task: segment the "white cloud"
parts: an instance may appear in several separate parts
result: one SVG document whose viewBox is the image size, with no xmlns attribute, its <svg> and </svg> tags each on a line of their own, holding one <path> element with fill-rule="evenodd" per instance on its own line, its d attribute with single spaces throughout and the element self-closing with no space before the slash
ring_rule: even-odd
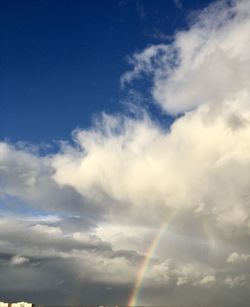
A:
<svg viewBox="0 0 250 307">
<path fill-rule="evenodd" d="M 142 121 L 138 121 L 105 117 L 100 130 L 98 127 L 90 131 L 80 131 L 75 134 L 77 145 L 68 152 L 63 152 L 53 157 L 52 162 L 56 171 L 54 177 L 58 184 L 71 186 L 86 198 L 104 207 L 110 215 L 121 222 L 126 220 L 150 223 L 158 223 L 163 221 L 183 210 L 195 211 L 196 221 L 201 221 L 205 218 L 212 221 L 211 233 L 216 231 L 226 236 L 229 229 L 249 229 L 249 213 L 247 202 L 249 175 L 249 159 L 250 149 L 248 145 L 249 125 L 236 130 L 228 125 L 227 117 L 236 110 L 229 100 L 227 108 L 212 118 L 208 109 L 203 107 L 175 121 L 169 132 L 163 130 L 153 124 L 148 118 Z M 238 99 L 238 113 L 250 120 L 249 114 Z"/>
<path fill-rule="evenodd" d="M 248 76 L 250 72 L 250 67 L 249 44 L 248 34 L 250 30 L 250 14 L 249 1 L 243 0 L 238 1 L 232 1 L 232 6 L 225 1 L 217 2 L 202 12 L 189 30 L 177 32 L 173 43 L 169 45 L 162 45 L 151 46 L 140 53 L 136 53 L 130 62 L 134 65 L 133 71 L 125 73 L 121 82 L 128 82 L 142 74 L 151 74 L 153 77 L 153 86 L 152 93 L 155 99 L 165 111 L 171 114 L 177 114 L 191 110 L 202 104 L 213 104 L 215 108 L 224 103 L 232 97 L 236 97 L 241 93 L 248 90 L 250 85 Z"/>
<path fill-rule="evenodd" d="M 236 252 L 234 252 L 230 254 L 227 259 L 227 263 L 235 263 L 245 261 L 250 259 L 250 254 L 239 254 Z"/>
<path fill-rule="evenodd" d="M 28 258 L 18 255 L 14 256 L 11 258 L 11 263 L 14 267 L 15 266 L 21 265 L 28 262 L 29 260 Z"/>
<path fill-rule="evenodd" d="M 225 284 L 229 286 L 230 288 L 241 287 L 245 285 L 246 281 L 244 276 L 242 275 L 240 276 L 233 276 L 235 277 L 230 276 L 225 279 Z"/>
<path fill-rule="evenodd" d="M 210 286 L 214 283 L 216 279 L 215 280 L 215 276 L 211 275 L 206 275 L 208 276 L 205 276 L 201 279 L 199 283 L 202 285 Z"/>
</svg>

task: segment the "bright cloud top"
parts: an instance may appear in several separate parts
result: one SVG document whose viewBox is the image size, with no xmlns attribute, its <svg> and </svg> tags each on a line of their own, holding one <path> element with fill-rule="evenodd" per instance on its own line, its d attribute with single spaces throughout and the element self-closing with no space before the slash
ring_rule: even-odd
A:
<svg viewBox="0 0 250 307">
<path fill-rule="evenodd" d="M 159 227 L 171 217 L 169 226 L 145 273 L 144 284 L 146 291 L 138 303 L 143 304 L 165 304 L 167 292 L 169 302 L 174 304 L 210 302 L 227 306 L 229 301 L 244 307 L 249 289 L 250 273 L 249 268 L 250 250 L 249 246 L 250 224 L 249 195 L 250 181 L 250 106 L 249 62 L 250 2 L 241 0 L 233 2 L 217 2 L 198 14 L 188 30 L 175 33 L 173 43 L 150 46 L 130 59 L 133 69 L 123 75 L 122 82 L 126 84 L 137 78 L 147 75 L 152 77 L 152 95 L 161 108 L 169 114 L 181 114 L 168 129 L 151 120 L 149 114 L 136 118 L 119 115 L 114 116 L 105 114 L 90 130 L 76 130 L 73 134 L 73 145 L 63 144 L 59 152 L 49 156 L 41 157 L 29 151 L 1 142 L 0 149 L 1 195 L 7 207 L 22 201 L 34 210 L 44 210 L 48 215 L 39 218 L 31 212 L 29 219 L 13 216 L 9 219 L 19 220 L 18 226 L 1 217 L 0 230 L 0 247 L 7 254 L 2 257 L 9 264 L 9 270 L 2 269 L 10 279 L 22 269 L 42 271 L 41 289 L 46 289 L 46 282 L 54 272 L 57 288 L 67 294 L 67 281 L 71 281 L 76 273 L 78 283 L 98 283 L 109 288 L 119 286 L 120 296 L 126 301 L 145 253 L 156 235 Z M 61 266 L 63 278 L 57 273 Z M 73 274 L 69 269 L 71 260 Z M 44 265 L 54 269 L 45 270 Z M 60 259 L 55 265 L 54 258 Z M 28 228 L 29 236 L 25 235 Z M 157 292 L 153 285 L 157 285 Z"/>
<path fill-rule="evenodd" d="M 158 104 L 167 112 L 172 114 L 176 114 L 191 110 L 203 104 L 213 104 L 217 107 L 233 97 L 237 97 L 240 93 L 249 91 L 250 56 L 248 51 L 250 46 L 249 38 L 248 34 L 250 30 L 250 2 L 243 0 L 238 1 L 232 1 L 232 5 L 227 5 L 225 0 L 215 3 L 200 13 L 194 18 L 194 22 L 189 30 L 176 33 L 173 43 L 169 45 L 159 45 L 151 46 L 140 53 L 136 53 L 131 59 L 131 64 L 135 65 L 133 70 L 124 74 L 122 78 L 123 83 L 130 82 L 135 78 L 139 77 L 143 74 L 150 74 L 153 78 L 153 85 L 152 94 Z"/>
</svg>

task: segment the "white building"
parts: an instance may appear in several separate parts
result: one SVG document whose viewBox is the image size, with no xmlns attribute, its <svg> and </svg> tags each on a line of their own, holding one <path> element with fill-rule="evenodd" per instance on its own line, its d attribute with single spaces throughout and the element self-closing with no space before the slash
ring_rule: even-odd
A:
<svg viewBox="0 0 250 307">
<path fill-rule="evenodd" d="M 0 307 L 8 307 L 8 303 L 2 302 L 0 300 Z"/>
<path fill-rule="evenodd" d="M 12 302 L 11 307 L 33 307 L 35 306 L 31 303 L 25 302 L 19 302 L 15 303 L 13 303 Z"/>
</svg>

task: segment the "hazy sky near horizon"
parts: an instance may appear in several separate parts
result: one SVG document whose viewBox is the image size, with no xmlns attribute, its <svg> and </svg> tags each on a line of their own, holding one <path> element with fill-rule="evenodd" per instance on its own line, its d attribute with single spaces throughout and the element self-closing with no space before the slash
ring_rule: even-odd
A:
<svg viewBox="0 0 250 307">
<path fill-rule="evenodd" d="M 127 304 L 148 249 L 162 226 L 166 227 L 145 271 L 136 304 L 141 305 L 248 306 L 250 282 L 250 79 L 250 0 L 227 1 L 147 0 L 95 1 L 64 1 L 0 1 L 0 8 L 0 93 L 0 301 L 32 301 L 39 304 Z"/>
</svg>

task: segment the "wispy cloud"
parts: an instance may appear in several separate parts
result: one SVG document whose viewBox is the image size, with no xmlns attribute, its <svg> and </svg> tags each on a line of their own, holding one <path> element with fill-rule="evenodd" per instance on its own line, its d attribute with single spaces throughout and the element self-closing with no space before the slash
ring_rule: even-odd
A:
<svg viewBox="0 0 250 307">
<path fill-rule="evenodd" d="M 175 5 L 178 9 L 182 9 L 183 7 L 183 1 L 181 0 L 173 0 L 173 1 Z"/>
</svg>

